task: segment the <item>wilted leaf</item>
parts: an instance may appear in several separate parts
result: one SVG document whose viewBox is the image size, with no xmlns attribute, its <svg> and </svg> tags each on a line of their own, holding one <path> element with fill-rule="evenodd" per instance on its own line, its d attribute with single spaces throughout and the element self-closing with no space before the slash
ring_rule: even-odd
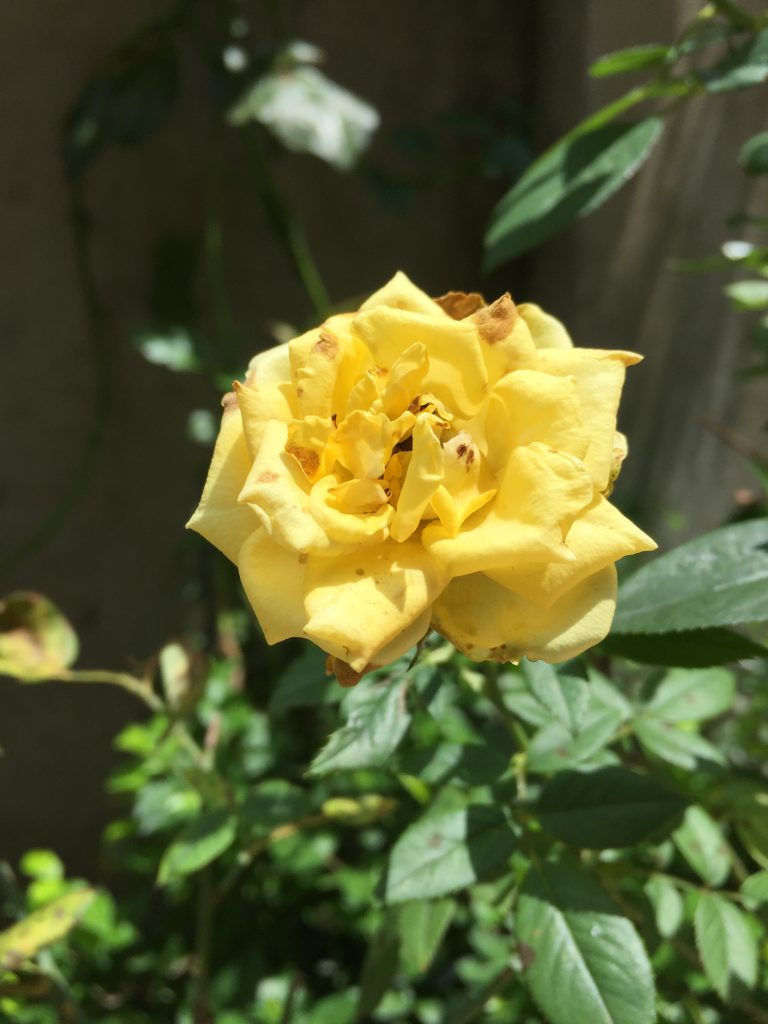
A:
<svg viewBox="0 0 768 1024">
<path fill-rule="evenodd" d="M 42 595 L 32 592 L 16 592 L 0 601 L 0 672 L 26 682 L 35 682 L 60 675 L 75 661 L 78 651 L 77 637 L 69 622 L 55 605 Z"/>
<path fill-rule="evenodd" d="M 46 906 L 30 914 L 21 921 L 0 933 L 0 968 L 13 970 L 26 960 L 34 956 L 39 950 L 65 936 L 79 921 L 96 894 L 94 889 L 87 888 L 77 890 L 60 897 Z"/>
<path fill-rule="evenodd" d="M 242 125 L 252 120 L 258 121 L 270 130 L 288 150 L 312 154 L 341 170 L 351 170 L 368 146 L 373 133 L 379 124 L 379 115 L 373 107 L 329 79 L 314 66 L 299 65 L 265 74 L 254 83 L 229 111 L 228 120 L 232 125 Z"/>
</svg>

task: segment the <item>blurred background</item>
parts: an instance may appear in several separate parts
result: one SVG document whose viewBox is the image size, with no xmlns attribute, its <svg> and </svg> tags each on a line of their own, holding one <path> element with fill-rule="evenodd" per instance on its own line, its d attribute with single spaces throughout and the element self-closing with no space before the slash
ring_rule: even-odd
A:
<svg viewBox="0 0 768 1024">
<path fill-rule="evenodd" d="M 401 268 L 431 295 L 456 288 L 538 302 L 565 321 L 578 345 L 634 349 L 647 357 L 630 375 L 620 418 L 631 452 L 617 492 L 618 502 L 668 547 L 726 521 L 751 501 L 756 482 L 743 453 L 758 444 L 767 415 L 768 377 L 744 375 L 752 357 L 748 323 L 723 296 L 725 272 L 685 273 L 674 262 L 706 258 L 745 234 L 732 220 L 741 211 L 766 209 L 763 181 L 742 174 L 735 159 L 742 144 L 766 124 L 766 90 L 706 96 L 679 111 L 638 178 L 599 211 L 528 252 L 484 274 L 482 242 L 493 208 L 533 158 L 584 116 L 626 88 L 626 79 L 589 79 L 585 70 L 598 55 L 638 43 L 669 43 L 702 5 L 694 0 L 527 0 L 343 2 L 339 0 L 135 0 L 130 4 L 31 0 L 3 12 L 5 158 L 0 166 L 3 250 L 0 307 L 4 357 L 0 385 L 2 589 L 43 591 L 67 612 L 82 639 L 81 665 L 133 669 L 169 639 L 198 624 L 201 594 L 215 553 L 183 529 L 201 490 L 217 425 L 219 397 L 254 352 L 296 333 L 335 307 L 350 308 Z M 13 860 L 28 847 L 54 845 L 73 870 L 93 871 L 106 804 L 102 789 L 115 730 L 138 711 L 126 695 L 101 687 L 20 687 L 6 681 L 0 693 L 0 856 Z"/>
</svg>

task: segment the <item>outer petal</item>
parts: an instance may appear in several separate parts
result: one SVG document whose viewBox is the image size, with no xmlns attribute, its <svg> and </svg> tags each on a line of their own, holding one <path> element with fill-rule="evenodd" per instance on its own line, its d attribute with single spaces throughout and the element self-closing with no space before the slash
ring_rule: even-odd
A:
<svg viewBox="0 0 768 1024">
<path fill-rule="evenodd" d="M 467 655 L 476 660 L 518 661 L 523 657 L 555 663 L 570 659 L 602 640 L 609 630 L 615 609 L 616 569 L 611 565 L 584 580 L 545 611 L 524 600 L 481 573 L 453 581 L 434 605 L 433 627 Z"/>
<path fill-rule="evenodd" d="M 238 566 L 243 587 L 269 644 L 274 644 L 290 637 L 302 636 L 307 619 L 304 607 L 304 582 L 307 558 L 283 547 L 275 542 L 264 528 L 258 528 L 241 548 L 238 559 Z"/>
<path fill-rule="evenodd" d="M 253 531 L 259 527 L 259 518 L 253 510 L 238 503 L 238 496 L 246 479 L 251 466 L 251 460 L 244 440 L 241 418 L 237 406 L 228 404 L 223 414 L 220 428 L 203 494 L 197 509 L 187 524 L 187 528 L 194 530 L 215 546 L 232 561 L 236 562 L 240 547 Z"/>
<path fill-rule="evenodd" d="M 489 305 L 474 312 L 470 318 L 477 330 L 485 363 L 491 384 L 512 371 L 524 366 L 531 365 L 535 357 L 536 348 L 525 320 L 520 315 L 509 294 L 505 294 Z"/>
<path fill-rule="evenodd" d="M 487 574 L 498 583 L 540 607 L 547 608 L 587 577 L 625 556 L 655 549 L 656 543 L 637 527 L 602 496 L 598 496 L 593 505 L 575 520 L 566 538 L 567 547 L 574 553 L 575 561 L 565 563 L 552 563 L 527 570 L 488 570 Z"/>
<path fill-rule="evenodd" d="M 377 660 L 379 653 L 389 645 L 398 642 L 411 644 L 412 626 L 419 619 L 419 630 L 424 623 L 424 614 L 447 583 L 447 576 L 417 542 L 396 543 L 389 541 L 378 547 L 361 549 L 345 557 L 331 559 L 311 558 L 307 566 L 305 607 L 309 618 L 304 633 L 328 653 L 348 663 L 358 672 Z"/>
<path fill-rule="evenodd" d="M 454 576 L 522 565 L 534 565 L 554 560 L 571 561 L 575 558 L 562 541 L 574 519 L 593 499 L 593 484 L 579 461 L 570 456 L 554 452 L 539 443 L 513 450 L 494 501 L 470 517 L 455 538 L 443 525 L 431 524 L 423 530 L 422 539 L 425 546 Z"/>
<path fill-rule="evenodd" d="M 567 330 L 560 320 L 544 311 L 537 305 L 533 303 L 524 303 L 517 307 L 520 314 L 528 326 L 535 345 L 539 349 L 549 348 L 560 349 L 568 349 L 573 348 L 573 343 Z"/>
<path fill-rule="evenodd" d="M 380 289 L 371 295 L 360 307 L 360 311 L 366 311 L 381 306 L 421 313 L 428 316 L 441 317 L 448 319 L 447 315 L 436 302 L 414 284 L 410 280 L 403 272 L 398 271 L 390 281 Z"/>
<path fill-rule="evenodd" d="M 642 357 L 630 352 L 574 348 L 569 350 L 550 348 L 538 352 L 538 369 L 560 376 L 573 376 L 576 382 L 581 408 L 582 421 L 591 441 L 584 462 L 600 492 L 606 490 L 610 477 L 618 406 L 627 366 L 639 362 Z"/>
<path fill-rule="evenodd" d="M 429 360 L 429 369 L 424 386 L 457 416 L 469 417 L 477 411 L 487 394 L 488 378 L 476 328 L 468 321 L 455 321 L 439 310 L 439 317 L 382 306 L 359 313 L 353 320 L 354 328 L 371 353 L 376 365 L 387 371 L 391 369 L 400 355 L 418 341 L 425 346 Z"/>
<path fill-rule="evenodd" d="M 364 346 L 350 334 L 351 315 L 333 316 L 322 325 L 290 341 L 288 346 L 296 406 L 301 416 L 309 415 L 330 416 L 335 413 L 340 414 L 346 407 L 349 394 L 354 386 L 373 365 L 369 355 Z"/>
</svg>

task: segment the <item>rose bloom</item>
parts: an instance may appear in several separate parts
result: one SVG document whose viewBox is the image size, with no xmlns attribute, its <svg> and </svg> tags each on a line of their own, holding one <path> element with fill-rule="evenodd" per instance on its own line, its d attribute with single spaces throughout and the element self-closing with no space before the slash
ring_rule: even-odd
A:
<svg viewBox="0 0 768 1024">
<path fill-rule="evenodd" d="M 403 654 L 434 628 L 472 659 L 516 662 L 522 657 L 560 663 L 600 641 L 607 634 L 615 608 L 617 558 L 656 547 L 653 541 L 606 500 L 627 446 L 614 427 L 626 367 L 641 359 L 630 352 L 575 348 L 562 324 L 533 304 L 515 305 L 507 293 L 488 306 L 480 295 L 452 292 L 433 301 L 400 273 L 353 313 L 334 315 L 319 327 L 254 357 L 244 378 L 224 400 L 221 427 L 201 502 L 188 524 L 237 564 L 246 593 L 270 645 L 290 637 L 307 637 L 330 655 L 329 666 L 345 684 Z"/>
</svg>

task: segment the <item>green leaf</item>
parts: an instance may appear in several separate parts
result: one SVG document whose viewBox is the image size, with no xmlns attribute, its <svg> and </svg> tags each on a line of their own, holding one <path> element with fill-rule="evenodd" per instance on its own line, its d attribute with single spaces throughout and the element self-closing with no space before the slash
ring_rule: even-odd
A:
<svg viewBox="0 0 768 1024">
<path fill-rule="evenodd" d="M 730 54 L 710 68 L 699 73 L 699 77 L 709 92 L 719 92 L 742 88 L 758 84 L 768 79 L 768 28 L 756 34 L 743 45 L 733 50 Z"/>
<path fill-rule="evenodd" d="M 617 656 L 643 664 L 674 667 L 703 668 L 730 663 L 745 658 L 768 657 L 768 649 L 729 629 L 715 627 L 671 633 L 647 633 L 631 634 L 611 633 L 599 646 L 610 655 Z"/>
<path fill-rule="evenodd" d="M 550 1024 L 573 1024 L 578 1021 L 606 1024 L 651 1024 L 655 1019 L 653 974 L 645 949 L 631 922 L 623 917 L 589 874 L 569 865 L 546 864 L 539 870 L 530 870 L 519 895 L 516 914 L 516 929 L 523 960 L 527 965 L 525 977 L 534 998 Z"/>
<path fill-rule="evenodd" d="M 325 670 L 325 654 L 313 645 L 308 645 L 303 654 L 296 658 L 278 678 L 269 703 L 269 711 L 278 716 L 295 707 L 307 707 L 340 701 L 345 693 L 334 679 L 327 676 Z"/>
<path fill-rule="evenodd" d="M 530 771 L 538 773 L 550 773 L 585 763 L 612 742 L 622 721 L 622 715 L 619 710 L 597 707 L 589 711 L 579 732 L 574 736 L 561 722 L 554 722 L 540 729 L 533 737 L 527 752 L 527 766 Z"/>
<path fill-rule="evenodd" d="M 675 934 L 683 923 L 684 913 L 684 907 L 683 900 L 677 888 L 669 879 L 658 875 L 653 875 L 644 886 L 644 890 L 650 901 L 653 908 L 656 927 L 661 936 L 667 938 Z"/>
<path fill-rule="evenodd" d="M 167 776 L 162 778 L 145 783 L 137 792 L 133 810 L 140 834 L 149 835 L 163 829 L 178 826 L 198 813 L 201 805 L 201 798 L 197 790 L 174 776 Z"/>
<path fill-rule="evenodd" d="M 357 1017 L 362 1020 L 367 1019 L 376 1008 L 389 987 L 398 967 L 400 940 L 395 920 L 390 912 L 386 917 L 382 925 L 369 944 L 360 979 L 360 989 L 357 1007 Z"/>
<path fill-rule="evenodd" d="M 149 362 L 175 372 L 194 372 L 201 369 L 202 364 L 197 355 L 193 339 L 185 328 L 177 327 L 164 333 L 145 331 L 138 334 L 134 340 L 134 348 Z"/>
<path fill-rule="evenodd" d="M 593 706 L 598 705 L 604 708 L 616 711 L 621 715 L 622 721 L 629 721 L 634 716 L 634 709 L 632 705 L 620 691 L 615 683 L 592 666 L 588 666 L 589 691 L 590 700 Z"/>
<path fill-rule="evenodd" d="M 291 68 L 279 68 L 258 78 L 231 108 L 227 118 L 230 124 L 238 126 L 257 121 L 266 127 L 289 151 L 313 154 L 340 170 L 351 170 L 368 146 L 380 120 L 375 108 L 332 81 L 315 67 L 301 65 Z"/>
<path fill-rule="evenodd" d="M 762 870 L 746 878 L 741 885 L 740 890 L 750 910 L 768 903 L 768 870 Z"/>
<path fill-rule="evenodd" d="M 652 561 L 637 571 L 620 588 L 617 613 L 613 628 L 616 633 L 664 633 L 715 626 L 727 626 L 768 620 L 768 519 L 756 519 L 727 526 L 696 539 Z"/>
<path fill-rule="evenodd" d="M 635 174 L 647 158 L 661 134 L 663 121 L 653 117 L 639 122 L 623 124 L 611 123 L 562 140 L 539 158 L 500 202 L 493 213 L 485 241 L 486 254 L 485 266 L 489 270 L 550 237 L 578 217 L 585 216 L 600 206 Z"/>
<path fill-rule="evenodd" d="M 356 1019 L 356 1009 L 359 997 L 356 989 L 349 989 L 345 991 L 334 993 L 319 1000 L 313 1005 L 311 1011 L 302 1020 L 309 1024 L 352 1024 Z M 280 1016 L 273 1019 L 281 1021 L 285 1019 L 282 1011 Z M 261 1021 L 268 1018 L 261 1017 Z"/>
<path fill-rule="evenodd" d="M 345 697 L 343 706 L 348 715 L 347 723 L 333 733 L 311 763 L 308 774 L 318 776 L 337 770 L 377 767 L 387 763 L 407 731 L 411 716 L 406 707 L 406 680 L 362 681 Z"/>
<path fill-rule="evenodd" d="M 727 807 L 729 816 L 734 822 L 739 838 L 753 859 L 762 867 L 768 869 L 768 792 L 762 785 L 745 780 L 738 780 L 731 785 L 726 792 Z"/>
<path fill-rule="evenodd" d="M 735 694 L 735 678 L 733 673 L 721 668 L 712 668 L 708 670 L 697 671 L 675 670 L 669 672 L 664 676 L 644 710 L 668 721 L 698 721 L 717 717 L 731 708 Z"/>
<path fill-rule="evenodd" d="M 768 172 L 768 131 L 763 131 L 750 138 L 741 149 L 739 156 L 739 163 L 746 173 L 756 175 Z"/>
<path fill-rule="evenodd" d="M 704 892 L 699 899 L 694 918 L 696 943 L 707 977 L 720 996 L 727 1001 L 733 1000 L 743 993 L 744 988 L 752 989 L 757 982 L 758 954 L 757 941 L 748 916 L 719 894 Z"/>
<path fill-rule="evenodd" d="M 415 899 L 427 899 L 444 895 L 493 877 L 502 870 L 516 846 L 516 835 L 504 812 L 498 807 L 479 804 L 471 804 L 450 810 L 429 813 L 408 827 L 395 843 L 390 856 L 385 889 L 387 903 L 397 903 Z"/>
<path fill-rule="evenodd" d="M 18 591 L 0 600 L 0 675 L 7 675 L 25 682 L 36 682 L 60 675 L 75 661 L 78 651 L 77 637 L 69 622 L 55 605 L 40 593 Z"/>
<path fill-rule="evenodd" d="M 723 884 L 729 875 L 731 867 L 730 852 L 719 826 L 704 809 L 698 806 L 692 806 L 687 809 L 683 822 L 673 835 L 673 840 L 679 851 L 694 871 L 708 884 L 715 887 Z"/>
<path fill-rule="evenodd" d="M 610 53 L 599 58 L 589 67 L 589 73 L 592 77 L 599 78 L 640 70 L 662 64 L 666 61 L 671 51 L 670 47 L 657 44 L 642 44 Z"/>
<path fill-rule="evenodd" d="M 36 955 L 38 951 L 65 936 L 79 921 L 96 895 L 95 889 L 85 888 L 67 893 L 0 933 L 0 969 L 13 970 L 25 961 Z"/>
<path fill-rule="evenodd" d="M 592 849 L 618 848 L 633 845 L 653 834 L 673 827 L 685 807 L 684 798 L 651 778 L 616 765 L 587 772 L 564 771 L 545 783 L 536 807 L 543 827 L 555 837 L 571 845 Z"/>
<path fill-rule="evenodd" d="M 768 281 L 755 279 L 736 282 L 726 286 L 723 290 L 737 308 L 751 311 L 758 311 L 768 308 Z"/>
<path fill-rule="evenodd" d="M 182 831 L 174 842 L 170 845 L 161 859 L 158 871 L 158 885 L 166 885 L 199 870 L 217 858 L 231 846 L 236 837 L 236 818 L 227 811 L 222 809 L 204 813 Z"/>
<path fill-rule="evenodd" d="M 581 726 L 588 701 L 588 688 L 586 682 L 579 678 L 559 674 L 552 665 L 540 661 L 534 662 L 524 659 L 521 663 L 521 671 L 531 693 L 548 713 L 548 718 L 553 718 L 561 723 L 571 732 L 575 734 Z"/>
<path fill-rule="evenodd" d="M 451 899 L 430 900 L 418 899 L 403 903 L 399 910 L 400 953 L 404 969 L 412 976 L 424 974 L 429 969 L 456 911 L 456 902 Z"/>
<path fill-rule="evenodd" d="M 251 838 L 265 837 L 277 827 L 297 820 L 307 815 L 312 808 L 308 793 L 299 787 L 282 779 L 268 779 L 253 788 L 240 809 L 239 816 Z"/>
<path fill-rule="evenodd" d="M 661 719 L 643 715 L 636 719 L 634 725 L 635 734 L 643 747 L 647 752 L 675 765 L 692 770 L 706 763 L 721 765 L 726 764 L 726 759 L 716 747 L 696 732 L 684 730 L 673 723 Z"/>
</svg>

